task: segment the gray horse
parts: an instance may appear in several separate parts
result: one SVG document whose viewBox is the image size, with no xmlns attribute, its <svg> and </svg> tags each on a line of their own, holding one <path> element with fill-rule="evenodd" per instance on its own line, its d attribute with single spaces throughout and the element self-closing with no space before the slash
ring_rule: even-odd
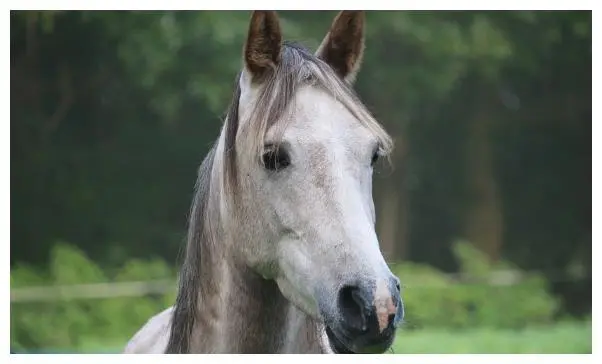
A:
<svg viewBox="0 0 602 364">
<path fill-rule="evenodd" d="M 391 346 L 404 313 L 399 281 L 391 272 L 382 256 L 375 231 L 375 213 L 371 190 L 373 166 L 379 157 L 387 155 L 393 147 L 393 141 L 362 104 L 351 86 L 360 67 L 364 48 L 364 12 L 344 11 L 338 14 L 324 40 L 315 54 L 298 45 L 283 42 L 278 17 L 274 11 L 255 11 L 252 16 L 243 55 L 244 66 L 239 76 L 235 93 L 220 135 L 200 167 L 190 218 L 186 254 L 180 274 L 176 304 L 151 318 L 128 343 L 125 353 L 383 353 Z"/>
</svg>

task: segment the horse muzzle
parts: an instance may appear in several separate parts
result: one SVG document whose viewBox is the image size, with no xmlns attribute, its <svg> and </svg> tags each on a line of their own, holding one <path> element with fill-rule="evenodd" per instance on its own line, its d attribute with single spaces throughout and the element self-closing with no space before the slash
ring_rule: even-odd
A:
<svg viewBox="0 0 602 364">
<path fill-rule="evenodd" d="M 327 334 L 331 347 L 335 353 L 382 353 L 389 349 L 394 341 L 396 328 L 403 319 L 404 313 L 403 303 L 400 294 L 399 280 L 394 276 L 389 279 L 373 282 L 343 285 L 337 295 L 337 301 L 336 314 L 331 316 L 330 320 L 325 320 Z"/>
</svg>

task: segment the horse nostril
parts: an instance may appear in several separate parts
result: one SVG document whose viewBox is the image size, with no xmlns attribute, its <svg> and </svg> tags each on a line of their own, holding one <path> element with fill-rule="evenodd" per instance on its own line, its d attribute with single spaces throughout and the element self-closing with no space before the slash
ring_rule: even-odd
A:
<svg viewBox="0 0 602 364">
<path fill-rule="evenodd" d="M 362 332 L 366 332 L 368 330 L 366 322 L 366 303 L 362 296 L 359 288 L 354 286 L 344 286 L 339 293 L 339 305 L 343 319 L 345 320 L 348 326 Z"/>
<path fill-rule="evenodd" d="M 388 326 L 392 325 L 392 324 L 394 325 L 395 323 L 396 313 L 391 313 L 390 315 L 389 313 L 388 320 Z"/>
</svg>

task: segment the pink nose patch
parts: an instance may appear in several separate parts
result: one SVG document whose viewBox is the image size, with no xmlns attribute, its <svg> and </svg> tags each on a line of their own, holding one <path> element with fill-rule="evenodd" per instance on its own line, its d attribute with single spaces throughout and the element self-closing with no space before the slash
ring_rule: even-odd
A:
<svg viewBox="0 0 602 364">
<path fill-rule="evenodd" d="M 390 315 L 394 315 L 396 312 L 396 307 L 394 303 L 391 295 L 388 288 L 387 282 L 383 280 L 377 282 L 375 293 L 374 305 L 376 309 L 377 318 L 379 327 L 379 331 L 382 333 L 388 326 L 389 320 Z"/>
</svg>

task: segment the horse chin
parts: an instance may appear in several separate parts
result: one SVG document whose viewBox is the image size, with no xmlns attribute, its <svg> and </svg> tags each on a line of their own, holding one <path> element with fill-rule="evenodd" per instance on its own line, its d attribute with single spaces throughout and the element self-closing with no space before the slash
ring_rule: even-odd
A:
<svg viewBox="0 0 602 364">
<path fill-rule="evenodd" d="M 332 329 L 328 326 L 326 326 L 325 330 L 327 335 L 330 346 L 330 347 L 335 354 L 356 354 L 356 353 L 347 347 L 335 334 Z"/>
<path fill-rule="evenodd" d="M 350 342 L 346 338 L 344 334 L 340 334 L 334 329 L 326 325 L 325 330 L 329 343 L 330 347 L 335 354 L 382 354 L 390 348 L 394 339 L 394 335 L 388 335 L 384 338 L 376 341 L 372 340 L 366 340 L 366 338 L 357 338 Z"/>
</svg>

